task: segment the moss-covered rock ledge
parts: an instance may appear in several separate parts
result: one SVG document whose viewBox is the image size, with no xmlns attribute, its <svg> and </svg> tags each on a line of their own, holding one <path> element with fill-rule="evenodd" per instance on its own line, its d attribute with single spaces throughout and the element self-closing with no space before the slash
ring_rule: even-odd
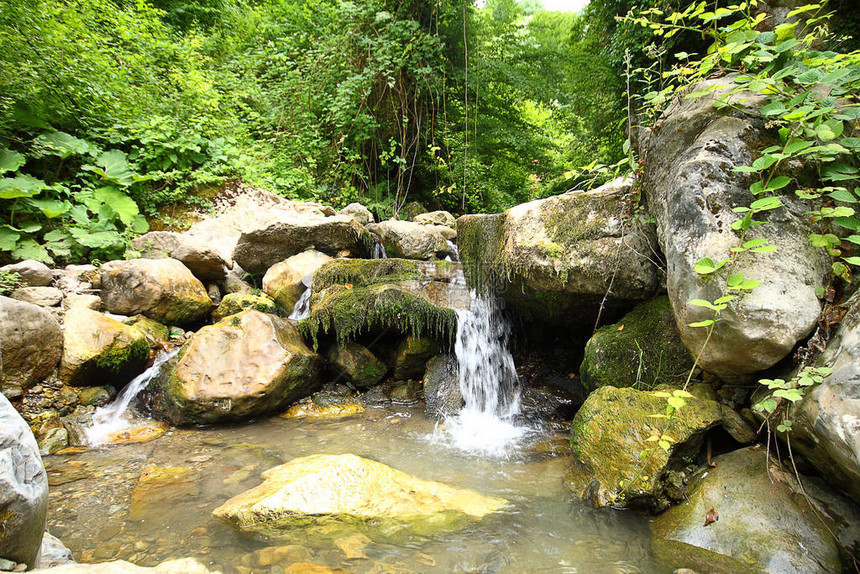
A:
<svg viewBox="0 0 860 574">
<path fill-rule="evenodd" d="M 592 191 L 576 191 L 519 205 L 495 215 L 467 215 L 458 219 L 458 243 L 461 259 L 471 284 L 502 294 L 514 310 L 545 322 L 586 324 L 593 319 L 607 294 L 605 306 L 608 310 L 628 310 L 634 303 L 649 299 L 659 287 L 658 273 L 649 256 L 657 242 L 653 228 L 625 217 L 629 207 L 630 181 L 618 179 Z"/>
<path fill-rule="evenodd" d="M 438 289 L 459 289 L 456 285 L 449 283 L 448 262 L 424 263 L 399 259 L 366 260 L 354 259 L 342 259 L 329 262 L 319 269 L 314 278 L 310 303 L 311 315 L 298 324 L 302 332 L 317 345 L 320 334 L 334 335 L 340 346 L 362 334 L 389 329 L 414 337 L 429 336 L 448 344 L 452 343 L 456 334 L 457 318 L 455 309 L 436 303 L 447 299 L 438 295 Z"/>
</svg>

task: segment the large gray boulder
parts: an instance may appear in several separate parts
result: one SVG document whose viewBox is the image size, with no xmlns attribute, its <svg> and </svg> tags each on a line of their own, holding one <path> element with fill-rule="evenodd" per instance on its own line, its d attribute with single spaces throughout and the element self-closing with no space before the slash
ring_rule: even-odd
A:
<svg viewBox="0 0 860 574">
<path fill-rule="evenodd" d="M 689 327 L 690 323 L 712 318 L 712 311 L 689 303 L 696 298 L 711 301 L 720 296 L 723 282 L 713 275 L 699 276 L 694 269 L 696 263 L 706 257 L 716 261 L 727 257 L 740 240 L 730 225 L 740 217 L 732 208 L 749 206 L 755 199 L 747 188 L 752 180 L 745 174 L 732 172 L 732 168 L 752 163 L 754 151 L 768 146 L 776 134 L 767 130 L 754 111 L 762 102 L 762 96 L 746 93 L 734 95 L 736 104 L 717 111 L 713 105 L 717 96 L 735 85 L 728 78 L 705 81 L 694 89 L 722 86 L 713 95 L 699 99 L 680 98 L 667 109 L 647 143 L 643 187 L 651 213 L 657 218 L 658 235 L 667 266 L 667 288 L 683 343 L 694 356 L 701 351 L 708 329 Z M 724 312 L 700 359 L 701 368 L 726 378 L 765 370 L 786 356 L 815 327 L 821 307 L 815 293 L 830 265 L 825 252 L 809 245 L 808 205 L 787 195 L 782 198 L 786 207 L 767 212 L 763 217 L 769 224 L 753 228 L 744 239 L 765 238 L 779 249 L 773 253 L 747 253 L 739 257 L 733 271 L 762 284 L 732 303 Z"/>
<path fill-rule="evenodd" d="M 48 486 L 47 475 L 41 459 L 36 441 L 28 425 L 4 396 L 0 395 L 0 558 L 26 564 L 31 568 L 36 566 L 45 529 L 48 506 Z"/>
<path fill-rule="evenodd" d="M 831 368 L 834 372 L 809 391 L 792 413 L 793 427 L 791 438 L 792 447 L 810 460 L 826 479 L 842 487 L 856 500 L 860 501 L 860 291 L 849 300 L 849 310 L 818 363 Z"/>
<path fill-rule="evenodd" d="M 181 261 L 200 281 L 216 281 L 224 279 L 226 275 L 226 262 L 217 249 L 190 235 L 165 231 L 156 231 L 147 233 L 136 238 L 132 242 L 133 247 L 140 252 L 142 257 L 150 259 L 169 257 Z"/>
<path fill-rule="evenodd" d="M 443 259 L 449 251 L 449 247 L 445 238 L 433 227 L 413 222 L 397 220 L 388 220 L 369 226 L 370 230 L 379 236 L 389 256 L 410 259 L 428 260 L 433 259 Z"/>
<path fill-rule="evenodd" d="M 545 322 L 592 324 L 601 306 L 606 312 L 604 319 L 652 297 L 659 286 L 658 272 L 652 261 L 656 240 L 651 227 L 629 219 L 625 215 L 629 206 L 630 181 L 618 179 L 592 191 L 575 191 L 519 205 L 499 214 L 462 216 L 457 221 L 460 257 L 472 282 L 503 292 L 506 302 L 518 312 L 535 316 Z"/>
<path fill-rule="evenodd" d="M 346 215 L 352 218 L 362 225 L 368 225 L 374 223 L 374 216 L 363 204 L 353 202 L 342 209 L 338 213 L 341 215 Z"/>
<path fill-rule="evenodd" d="M 768 460 L 764 448 L 750 447 L 714 458 L 715 467 L 702 470 L 691 479 L 685 501 L 655 518 L 651 524 L 655 553 L 672 567 L 687 568 L 702 572 L 732 573 L 817 574 L 841 572 L 841 563 L 836 542 L 794 485 L 796 481 L 792 473 L 772 458 Z M 706 516 L 715 511 L 717 520 L 706 524 Z"/>
<path fill-rule="evenodd" d="M 142 314 L 157 321 L 171 325 L 182 325 L 196 322 L 206 317 L 214 306 L 203 285 L 180 261 L 173 259 L 136 259 L 125 261 L 112 261 L 102 266 L 102 298 L 104 307 L 108 312 L 125 315 Z"/>
<path fill-rule="evenodd" d="M 0 357 L 3 361 L 0 365 L 0 387 L 15 386 L 26 388 L 48 377 L 58 363 L 62 353 L 63 335 L 59 324 L 48 310 L 31 304 L 0 296 Z"/>
<path fill-rule="evenodd" d="M 444 226 L 452 228 L 456 228 L 456 220 L 452 214 L 446 211 L 436 211 L 417 215 L 413 219 L 414 222 L 424 225 L 433 225 Z"/>
<path fill-rule="evenodd" d="M 241 420 L 278 411 L 295 401 L 310 395 L 319 385 L 320 358 L 306 346 L 295 325 L 286 320 L 254 310 L 247 310 L 225 318 L 214 325 L 203 327 L 190 338 L 164 372 L 159 382 L 154 408 L 158 415 L 177 425 L 208 424 L 217 422 Z"/>
<path fill-rule="evenodd" d="M 320 215 L 298 213 L 285 216 L 271 223 L 244 232 L 240 235 L 233 253 L 233 259 L 244 269 L 252 273 L 265 273 L 271 266 L 292 256 L 310 249 L 315 249 L 331 256 L 360 256 L 368 254 L 373 243 L 370 233 L 350 216 L 340 215 L 327 217 Z"/>
</svg>

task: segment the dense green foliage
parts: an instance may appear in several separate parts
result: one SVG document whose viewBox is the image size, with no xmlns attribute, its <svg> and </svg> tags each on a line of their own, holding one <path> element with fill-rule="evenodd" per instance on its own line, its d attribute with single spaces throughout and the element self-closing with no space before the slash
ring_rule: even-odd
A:
<svg viewBox="0 0 860 574">
<path fill-rule="evenodd" d="M 660 47 L 653 47 L 650 32 L 621 17 L 634 7 L 673 9 L 681 0 L 594 0 L 582 14 L 545 12 L 536 0 L 491 0 L 479 8 L 469 0 L 364 0 L 357 2 L 294 0 L 71 0 L 61 3 L 38 0 L 0 0 L 0 229 L 0 259 L 31 258 L 60 261 L 122 256 L 131 236 L 147 229 L 147 221 L 171 227 L 173 208 L 202 209 L 223 183 L 236 179 L 295 199 L 311 199 L 341 206 L 358 199 L 384 218 L 396 214 L 409 200 L 459 213 L 501 210 L 516 203 L 565 191 L 589 180 L 576 169 L 586 165 L 609 165 L 628 155 L 624 132 L 636 99 L 664 81 L 642 82 L 630 73 L 635 67 L 668 68 L 676 51 L 701 52 L 708 38 L 694 27 L 680 31 Z M 846 7 L 838 26 L 848 30 L 858 15 Z"/>
</svg>

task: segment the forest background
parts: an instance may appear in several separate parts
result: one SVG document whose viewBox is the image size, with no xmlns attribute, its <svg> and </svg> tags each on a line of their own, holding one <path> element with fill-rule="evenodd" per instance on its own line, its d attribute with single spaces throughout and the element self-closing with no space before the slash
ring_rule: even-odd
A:
<svg viewBox="0 0 860 574">
<path fill-rule="evenodd" d="M 408 202 L 456 213 L 495 212 L 523 202 L 581 187 L 628 159 L 627 133 L 645 96 L 661 87 L 633 70 L 669 68 L 677 56 L 703 50 L 708 42 L 691 30 L 657 46 L 649 30 L 615 19 L 634 8 L 682 9 L 686 0 L 593 0 L 581 13 L 545 11 L 539 0 L 489 0 L 480 6 L 461 0 L 23 0 L 0 1 L 0 260 L 33 258 L 51 263 L 121 257 L 131 236 L 151 228 L 182 228 L 184 210 L 205 210 L 224 185 L 238 181 L 296 199 L 320 201 L 338 207 L 360 200 L 382 219 L 402 214 Z M 832 30 L 839 37 L 860 28 L 860 10 L 852 0 L 831 0 Z M 853 50 L 859 43 L 848 37 L 839 48 Z"/>
</svg>

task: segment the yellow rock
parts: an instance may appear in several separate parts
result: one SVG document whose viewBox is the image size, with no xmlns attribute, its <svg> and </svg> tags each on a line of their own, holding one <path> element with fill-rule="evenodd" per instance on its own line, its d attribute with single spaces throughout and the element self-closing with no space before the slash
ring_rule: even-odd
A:
<svg viewBox="0 0 860 574">
<path fill-rule="evenodd" d="M 365 412 L 364 407 L 357 403 L 352 403 L 333 405 L 327 407 L 323 407 L 311 402 L 294 405 L 281 415 L 284 418 L 327 417 L 333 418 L 358 414 Z"/>
<path fill-rule="evenodd" d="M 285 574 L 349 574 L 349 571 L 338 567 L 329 567 L 321 564 L 301 562 L 303 563 L 294 563 L 285 569 Z"/>
<path fill-rule="evenodd" d="M 253 561 L 256 567 L 267 567 L 276 564 L 282 563 L 291 564 L 297 562 L 308 562 L 312 557 L 311 551 L 304 547 L 299 545 L 287 545 L 285 546 L 271 546 L 257 550 L 253 554 Z"/>
<path fill-rule="evenodd" d="M 199 495 L 200 472 L 184 467 L 161 467 L 153 465 L 148 465 L 140 476 L 137 484 L 132 492 L 128 520 L 141 520 L 153 518 L 157 518 L 162 515 L 164 506 Z"/>
<path fill-rule="evenodd" d="M 424 535 L 453 530 L 472 520 L 477 520 L 504 507 L 508 503 L 505 499 L 487 497 L 470 490 L 454 488 L 441 483 L 422 480 L 380 463 L 349 454 L 341 455 L 317 455 L 298 458 L 262 473 L 265 482 L 257 487 L 234 497 L 213 511 L 213 515 L 238 528 L 283 537 L 294 537 L 296 530 L 312 528 L 316 534 L 338 538 L 359 528 L 372 537 L 388 538 L 403 531 Z"/>
<path fill-rule="evenodd" d="M 361 534 L 356 534 L 336 540 L 335 545 L 344 555 L 345 559 L 349 560 L 356 559 L 367 559 L 368 557 L 363 551 L 366 546 L 372 542 L 370 538 Z"/>
</svg>

